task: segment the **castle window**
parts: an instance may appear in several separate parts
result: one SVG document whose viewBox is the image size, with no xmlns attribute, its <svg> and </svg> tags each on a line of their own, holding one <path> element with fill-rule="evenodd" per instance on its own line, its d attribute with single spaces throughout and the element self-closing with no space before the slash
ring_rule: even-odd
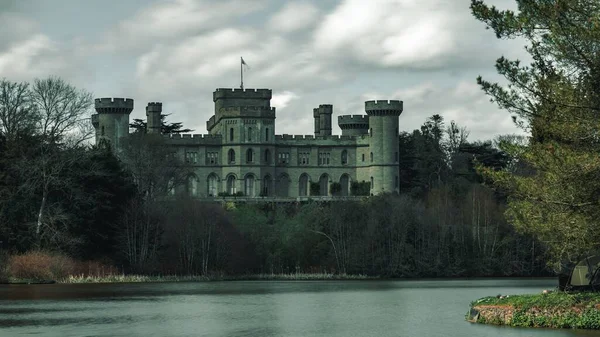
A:
<svg viewBox="0 0 600 337">
<path fill-rule="evenodd" d="M 189 176 L 188 179 L 188 183 L 187 187 L 189 195 L 192 196 L 197 196 L 198 188 L 198 179 L 194 176 Z"/>
<path fill-rule="evenodd" d="M 329 165 L 330 161 L 330 153 L 326 152 L 321 152 L 318 154 L 319 158 L 319 165 Z"/>
<path fill-rule="evenodd" d="M 309 160 L 310 154 L 307 152 L 302 152 L 298 154 L 300 155 L 299 156 L 298 161 L 299 165 L 307 165 L 309 164 Z"/>
<path fill-rule="evenodd" d="M 197 163 L 197 152 L 186 152 L 185 155 L 185 159 L 186 163 Z"/>
<path fill-rule="evenodd" d="M 207 162 L 209 165 L 213 165 L 217 164 L 218 158 L 218 153 L 216 152 L 207 152 Z"/>
<path fill-rule="evenodd" d="M 245 179 L 245 188 L 244 192 L 245 196 L 254 197 L 255 195 L 254 189 L 254 185 L 255 179 L 253 175 L 248 175 Z"/>
<path fill-rule="evenodd" d="M 103 125 L 101 128 L 101 136 L 104 136 L 105 134 L 105 128 Z"/>
<path fill-rule="evenodd" d="M 279 164 L 289 164 L 289 157 L 290 159 L 289 153 L 283 152 L 279 153 L 278 152 Z"/>
<path fill-rule="evenodd" d="M 365 155 L 363 152 L 362 157 L 362 162 L 366 161 L 365 160 Z"/>
<path fill-rule="evenodd" d="M 371 152 L 370 155 L 370 161 L 373 162 L 373 152 Z"/>
<path fill-rule="evenodd" d="M 399 153 L 397 152 L 395 152 L 395 162 L 398 163 L 399 161 Z"/>
<path fill-rule="evenodd" d="M 348 160 L 347 150 L 343 150 L 341 156 L 341 161 L 342 165 L 346 165 Z"/>
<path fill-rule="evenodd" d="M 265 140 L 268 141 L 269 141 L 269 128 L 266 128 L 265 133 Z"/>
<path fill-rule="evenodd" d="M 374 187 L 374 179 L 372 176 L 370 179 L 370 188 L 373 189 Z"/>
<path fill-rule="evenodd" d="M 369 136 L 372 137 L 373 136 L 373 132 L 371 127 L 369 130 Z"/>
<path fill-rule="evenodd" d="M 232 141 L 234 140 L 234 129 L 232 128 L 230 128 L 229 133 L 229 140 Z"/>
<path fill-rule="evenodd" d="M 246 155 L 246 161 L 249 163 L 253 162 L 253 151 L 252 149 L 248 149 Z"/>
<path fill-rule="evenodd" d="M 231 148 L 228 152 L 228 160 L 229 164 L 234 164 L 235 162 L 235 151 L 232 149 Z"/>
<path fill-rule="evenodd" d="M 247 137 L 248 141 L 252 141 L 252 128 L 248 128 L 248 133 Z"/>
<path fill-rule="evenodd" d="M 266 163 L 269 164 L 270 164 L 271 160 L 271 153 L 269 149 L 266 149 L 265 152 L 265 158 L 264 158 Z"/>
</svg>

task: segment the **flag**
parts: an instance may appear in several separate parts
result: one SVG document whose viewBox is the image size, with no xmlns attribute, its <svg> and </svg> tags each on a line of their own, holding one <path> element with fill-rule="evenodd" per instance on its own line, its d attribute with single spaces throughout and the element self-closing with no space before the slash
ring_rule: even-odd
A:
<svg viewBox="0 0 600 337">
<path fill-rule="evenodd" d="M 242 57 L 241 58 L 241 64 L 246 66 L 248 69 L 249 67 Z"/>
</svg>

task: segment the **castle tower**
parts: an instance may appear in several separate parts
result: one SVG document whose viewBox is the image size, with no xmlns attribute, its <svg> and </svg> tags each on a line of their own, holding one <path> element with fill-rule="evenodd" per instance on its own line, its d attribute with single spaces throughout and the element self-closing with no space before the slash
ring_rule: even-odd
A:
<svg viewBox="0 0 600 337">
<path fill-rule="evenodd" d="M 149 102 L 146 108 L 146 113 L 147 121 L 146 132 L 149 134 L 161 134 L 162 129 L 161 120 L 162 107 L 162 103 L 158 102 Z"/>
<path fill-rule="evenodd" d="M 370 139 L 369 137 L 371 193 L 376 194 L 399 191 L 399 160 L 398 155 L 399 148 L 398 137 L 399 117 L 403 110 L 403 102 L 396 100 L 385 101 L 384 99 L 377 101 L 365 101 L 365 110 L 368 116 Z"/>
<path fill-rule="evenodd" d="M 344 115 L 338 117 L 338 124 L 342 132 L 342 136 L 357 136 L 364 135 L 368 134 L 369 126 L 369 116 L 365 115 Z"/>
<path fill-rule="evenodd" d="M 120 149 L 120 142 L 121 138 L 128 136 L 129 132 L 129 116 L 134 107 L 134 103 L 133 99 L 127 98 L 97 98 L 95 101 L 95 109 L 97 114 L 92 115 L 92 123 L 96 132 L 96 145 L 103 139 L 109 141 L 113 149 Z"/>
<path fill-rule="evenodd" d="M 329 104 L 322 104 L 317 108 L 313 109 L 313 113 L 315 130 L 315 136 L 330 136 L 332 133 L 332 122 L 333 106 Z"/>
</svg>

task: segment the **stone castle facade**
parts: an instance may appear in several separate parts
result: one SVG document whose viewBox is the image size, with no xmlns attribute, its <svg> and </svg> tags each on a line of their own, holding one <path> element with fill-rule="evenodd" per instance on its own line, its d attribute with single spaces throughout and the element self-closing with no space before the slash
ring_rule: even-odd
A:
<svg viewBox="0 0 600 337">
<path fill-rule="evenodd" d="M 207 122 L 208 134 L 175 134 L 163 136 L 179 157 L 192 166 L 187 185 L 176 188 L 197 197 L 212 197 L 225 194 L 252 197 L 266 196 L 281 197 L 332 196 L 332 185 L 337 185 L 336 195 L 350 196 L 352 182 L 365 182 L 370 184 L 370 195 L 399 191 L 399 117 L 403 110 L 403 102 L 395 100 L 385 101 L 365 101 L 365 115 L 344 115 L 338 117 L 338 124 L 342 131 L 342 136 L 332 135 L 332 105 L 321 105 L 313 110 L 314 124 L 314 135 L 276 135 L 276 113 L 270 102 L 273 92 L 269 89 L 230 89 L 220 88 L 212 93 L 216 112 Z M 91 117 L 96 131 L 96 142 L 105 139 L 118 148 L 122 138 L 129 136 L 129 115 L 133 109 L 134 103 L 132 99 L 110 98 L 95 99 L 96 114 Z M 161 132 L 162 103 L 153 103 L 146 106 L 147 132 L 157 134 Z"/>
</svg>

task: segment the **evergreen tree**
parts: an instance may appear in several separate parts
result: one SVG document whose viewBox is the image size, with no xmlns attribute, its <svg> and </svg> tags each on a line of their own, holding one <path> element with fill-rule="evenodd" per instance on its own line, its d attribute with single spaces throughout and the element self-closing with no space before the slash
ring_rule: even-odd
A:
<svg viewBox="0 0 600 337">
<path fill-rule="evenodd" d="M 474 16 L 495 31 L 497 38 L 522 38 L 528 41 L 527 51 L 533 59 L 532 65 L 524 66 L 517 60 L 512 61 L 502 57 L 497 60 L 496 69 L 511 83 L 506 87 L 477 78 L 481 87 L 500 107 L 510 112 L 515 122 L 532 133 L 528 146 L 514 146 L 506 149 L 532 169 L 531 174 L 521 175 L 506 171 L 483 170 L 497 185 L 509 190 L 507 217 L 517 230 L 532 234 L 547 246 L 551 265 L 557 270 L 600 248 L 600 234 L 598 223 L 600 212 L 600 140 L 598 132 L 600 128 L 600 52 L 600 3 L 596 0 L 517 0 L 518 12 L 499 10 L 481 0 L 472 0 L 471 9 Z"/>
<path fill-rule="evenodd" d="M 166 118 L 170 114 L 161 114 L 161 134 L 182 133 L 189 133 L 195 130 L 184 128 L 181 122 L 177 122 L 171 123 L 167 122 Z M 146 133 L 147 123 L 144 119 L 134 119 L 132 123 L 129 124 L 129 127 L 132 128 L 135 133 Z"/>
</svg>

